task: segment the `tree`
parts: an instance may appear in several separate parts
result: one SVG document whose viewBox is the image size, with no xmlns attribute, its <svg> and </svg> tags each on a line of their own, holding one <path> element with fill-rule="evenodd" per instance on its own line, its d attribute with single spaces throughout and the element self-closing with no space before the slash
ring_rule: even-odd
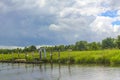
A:
<svg viewBox="0 0 120 80">
<path fill-rule="evenodd" d="M 71 44 L 73 45 L 67 45 L 65 46 L 65 50 L 66 50 L 70 49 L 75 50 L 75 45 Z"/>
<path fill-rule="evenodd" d="M 107 38 L 103 40 L 102 41 L 102 48 L 104 49 L 108 49 L 115 48 L 115 39 L 113 38 Z"/>
<path fill-rule="evenodd" d="M 76 42 L 75 47 L 76 50 L 81 50 L 79 51 L 87 50 L 87 41 L 78 41 L 80 42 Z"/>
<path fill-rule="evenodd" d="M 65 50 L 65 46 L 64 45 L 60 45 L 59 48 L 59 50 L 64 51 Z"/>
<path fill-rule="evenodd" d="M 36 46 L 32 45 L 28 47 L 25 47 L 23 51 L 25 52 L 29 52 L 36 51 L 37 50 Z"/>
<path fill-rule="evenodd" d="M 120 35 L 118 35 L 116 42 L 117 48 L 119 48 L 120 50 Z"/>
<path fill-rule="evenodd" d="M 89 50 L 97 50 L 101 49 L 101 47 L 100 43 L 94 42 L 90 43 L 88 45 Z"/>
<path fill-rule="evenodd" d="M 28 46 L 28 50 L 31 51 L 35 51 L 36 50 L 36 46 L 32 45 L 29 47 Z"/>
</svg>

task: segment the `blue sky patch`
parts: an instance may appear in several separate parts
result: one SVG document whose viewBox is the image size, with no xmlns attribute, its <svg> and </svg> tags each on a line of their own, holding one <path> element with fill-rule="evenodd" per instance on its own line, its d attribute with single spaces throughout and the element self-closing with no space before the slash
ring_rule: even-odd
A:
<svg viewBox="0 0 120 80">
<path fill-rule="evenodd" d="M 120 25 L 120 20 L 118 21 L 116 21 L 112 22 L 112 25 Z"/>
<path fill-rule="evenodd" d="M 109 10 L 101 14 L 101 16 L 110 17 L 115 18 L 113 17 L 117 17 L 117 11 L 119 10 Z"/>
</svg>

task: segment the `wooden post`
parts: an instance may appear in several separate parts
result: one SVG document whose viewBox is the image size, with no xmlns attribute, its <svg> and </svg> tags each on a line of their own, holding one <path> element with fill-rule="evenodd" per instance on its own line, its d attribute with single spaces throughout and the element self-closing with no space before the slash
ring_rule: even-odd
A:
<svg viewBox="0 0 120 80">
<path fill-rule="evenodd" d="M 70 53 L 72 50 L 73 49 L 69 49 L 68 52 L 68 63 L 70 63 Z"/>
<path fill-rule="evenodd" d="M 58 52 L 58 61 L 60 64 L 60 49 Z"/>
<path fill-rule="evenodd" d="M 14 56 L 12 51 L 11 55 L 12 53 L 12 61 L 14 61 Z"/>
<path fill-rule="evenodd" d="M 28 57 L 27 53 L 26 51 L 25 56 L 26 62 L 27 60 L 27 55 Z"/>
<path fill-rule="evenodd" d="M 3 54 L 2 52 L 2 61 L 4 61 Z"/>
<path fill-rule="evenodd" d="M 52 64 L 52 51 L 50 51 L 50 60 Z"/>
<path fill-rule="evenodd" d="M 18 53 L 18 60 L 20 58 L 19 51 Z"/>
<path fill-rule="evenodd" d="M 33 62 L 35 58 L 34 55 L 34 50 L 32 53 Z"/>
<path fill-rule="evenodd" d="M 11 53 L 8 53 L 8 57 L 11 57 Z M 11 61 L 10 59 L 9 61 Z"/>
</svg>

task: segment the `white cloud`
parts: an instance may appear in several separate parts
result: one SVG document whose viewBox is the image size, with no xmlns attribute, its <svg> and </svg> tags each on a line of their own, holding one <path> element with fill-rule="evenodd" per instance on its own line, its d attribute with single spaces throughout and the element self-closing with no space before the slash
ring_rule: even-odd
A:
<svg viewBox="0 0 120 80">
<path fill-rule="evenodd" d="M 100 31 L 98 32 L 103 32 L 110 31 L 107 29 L 111 28 L 112 24 L 111 24 L 113 20 L 112 18 L 106 17 L 97 16 L 93 23 L 90 24 L 92 25 L 90 25 L 93 30 L 97 32 Z"/>
<path fill-rule="evenodd" d="M 118 16 L 120 16 L 120 8 L 117 13 Z"/>
<path fill-rule="evenodd" d="M 112 18 L 107 17 L 103 17 L 100 16 L 96 17 L 96 18 L 93 23 L 90 24 L 92 25 L 90 25 L 93 32 L 94 32 L 95 36 L 100 36 L 98 37 L 103 38 L 111 36 L 112 28 L 113 30 L 112 26 L 111 21 L 112 23 Z"/>
<path fill-rule="evenodd" d="M 120 32 L 120 25 L 114 25 L 113 27 L 113 31 L 118 33 L 117 34 L 117 35 L 120 34 L 119 30 Z"/>
<path fill-rule="evenodd" d="M 16 48 L 24 49 L 24 47 L 16 46 L 0 46 L 0 49 L 18 49 Z"/>
<path fill-rule="evenodd" d="M 0 2 L 0 13 L 3 12 L 5 12 L 7 9 L 6 5 L 2 2 Z"/>
<path fill-rule="evenodd" d="M 55 35 L 52 40 L 56 40 L 60 39 L 61 38 L 67 42 L 74 42 L 78 40 L 97 41 L 109 36 L 114 37 L 120 33 L 119 31 L 120 29 L 119 25 L 112 25 L 112 22 L 118 20 L 120 20 L 120 16 L 113 18 L 102 16 L 100 14 L 109 10 L 118 9 L 118 10 L 120 9 L 118 0 L 69 0 L 71 1 L 65 0 L 48 0 L 50 1 L 44 0 L 13 0 L 9 1 L 10 3 L 6 3 L 2 0 L 1 2 L 0 0 L 0 8 L 2 11 L 6 11 L 6 13 L 10 12 L 12 13 L 19 14 L 20 18 L 22 17 L 20 16 L 25 17 L 21 20 L 17 22 L 20 24 L 14 23 L 14 24 L 19 26 L 21 30 L 18 30 L 26 37 L 30 37 L 37 36 L 37 37 L 50 39 L 51 34 L 55 34 Z M 9 21 L 7 20 L 11 20 L 15 18 L 15 20 L 13 20 L 13 22 L 17 20 L 16 18 L 19 18 L 16 16 L 11 19 L 8 18 L 6 21 L 8 21 L 7 23 L 9 23 Z M 116 14 L 120 15 L 120 11 Z M 42 31 L 43 35 L 39 33 L 41 33 Z M 31 33 L 29 32 L 34 31 Z M 31 14 L 30 15 L 30 16 L 27 15 Z M 17 12 L 19 13 L 14 13 Z M 46 24 L 48 25 L 43 25 Z M 28 20 L 27 18 L 28 16 Z M 38 24 L 37 22 L 38 20 Z"/>
<path fill-rule="evenodd" d="M 60 14 L 60 19 L 58 20 L 58 24 L 54 25 L 56 26 L 50 26 L 50 29 L 54 31 L 58 31 L 57 32 L 61 31 L 62 33 L 59 34 L 63 34 L 64 37 L 68 37 L 67 38 L 69 41 L 71 37 L 71 35 L 75 38 L 82 40 L 94 41 L 99 40 L 99 41 L 106 37 L 114 37 L 119 34 L 119 26 L 114 26 L 113 27 L 112 22 L 116 20 L 118 18 L 112 19 L 114 18 L 100 16 L 100 14 L 107 11 L 108 10 L 112 9 L 111 7 L 107 7 L 111 5 L 111 2 L 110 2 L 106 0 L 96 0 L 98 1 L 94 0 L 90 1 L 91 0 L 83 0 L 85 1 L 80 0 L 76 0 L 76 1 L 72 6 L 66 7 L 61 10 L 59 16 Z M 64 34 L 63 32 L 64 30 Z M 51 29 L 52 28 L 54 29 Z"/>
<path fill-rule="evenodd" d="M 61 28 L 58 26 L 54 24 L 51 24 L 49 27 L 50 30 L 59 31 L 61 31 Z"/>
<path fill-rule="evenodd" d="M 89 17 L 81 16 L 78 18 L 73 19 L 75 18 L 66 18 L 60 19 L 58 22 L 60 23 L 56 24 L 52 25 L 54 24 L 50 25 L 49 29 L 50 27 L 50 30 L 54 31 L 55 33 L 59 33 L 61 37 L 62 36 L 66 41 L 72 42 L 78 40 L 84 40 L 90 38 L 91 38 L 91 34 L 90 36 L 88 36 L 90 32 L 92 35 L 91 29 L 91 27 L 87 24 L 90 24 L 94 19 L 94 17 L 90 16 Z"/>
<path fill-rule="evenodd" d="M 120 4 L 120 0 L 109 0 L 109 7 L 113 9 L 120 9 L 119 2 Z"/>
<path fill-rule="evenodd" d="M 85 15 L 90 16 L 91 15 L 96 16 L 102 12 L 108 10 L 108 8 L 104 8 L 104 6 L 100 5 L 104 2 L 106 1 L 104 0 L 91 0 L 93 1 L 89 0 L 83 0 L 85 1 L 81 0 L 76 0 L 76 2 L 74 6 L 76 8 L 78 8 L 81 15 Z"/>
<path fill-rule="evenodd" d="M 46 0 L 39 0 L 35 2 L 37 3 L 36 4 L 41 7 L 44 7 L 46 4 Z"/>
</svg>

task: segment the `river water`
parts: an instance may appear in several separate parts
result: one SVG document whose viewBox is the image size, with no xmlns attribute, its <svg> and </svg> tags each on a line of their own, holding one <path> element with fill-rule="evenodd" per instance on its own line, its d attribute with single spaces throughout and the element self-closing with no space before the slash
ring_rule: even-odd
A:
<svg viewBox="0 0 120 80">
<path fill-rule="evenodd" d="M 37 65 L 29 64 L 16 64 L 0 63 L 0 80 L 120 80 L 120 67 L 113 67 L 97 66 L 90 66 L 84 65 L 86 66 L 80 65 L 68 65 L 52 64 L 35 64 Z"/>
</svg>

